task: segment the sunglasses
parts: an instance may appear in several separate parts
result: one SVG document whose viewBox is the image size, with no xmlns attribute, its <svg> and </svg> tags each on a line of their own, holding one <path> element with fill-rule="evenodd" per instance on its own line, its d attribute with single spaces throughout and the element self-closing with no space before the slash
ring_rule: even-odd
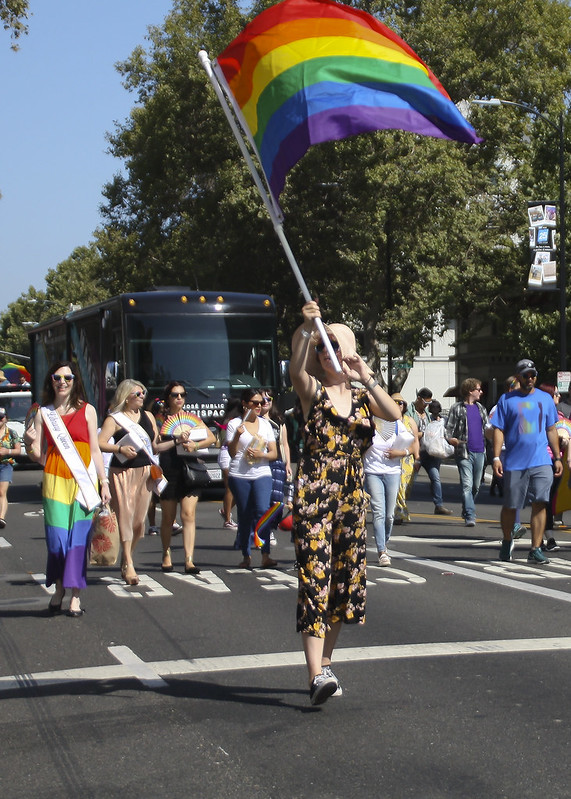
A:
<svg viewBox="0 0 571 799">
<path fill-rule="evenodd" d="M 265 404 L 268 404 L 272 402 L 273 401 L 273 397 L 269 396 L 264 396 L 262 401 L 264 405 Z"/>
<path fill-rule="evenodd" d="M 395 401 L 397 405 L 403 406 L 404 404 L 405 403 L 401 400 L 396 400 L 398 401 Z"/>
<path fill-rule="evenodd" d="M 250 399 L 249 404 L 256 406 L 260 406 L 264 403 L 263 402 L 262 400 L 251 400 Z"/>
<path fill-rule="evenodd" d="M 132 392 L 130 396 L 136 397 L 138 398 L 147 396 L 146 395 L 146 391 L 135 391 L 137 392 Z"/>
<path fill-rule="evenodd" d="M 52 373 L 51 378 L 55 383 L 61 383 L 65 381 L 67 383 L 71 383 L 74 378 L 74 374 L 64 375 L 53 374 Z"/>
<path fill-rule="evenodd" d="M 315 347 L 315 351 L 318 353 L 322 353 L 326 346 L 324 342 L 319 342 Z M 330 343 L 334 352 L 338 352 L 340 350 L 340 346 L 338 342 L 330 339 Z"/>
<path fill-rule="evenodd" d="M 6 418 L 6 414 L 0 414 L 0 420 L 4 419 Z"/>
<path fill-rule="evenodd" d="M 186 392 L 170 392 L 170 396 L 174 398 L 181 398 L 186 397 Z"/>
</svg>

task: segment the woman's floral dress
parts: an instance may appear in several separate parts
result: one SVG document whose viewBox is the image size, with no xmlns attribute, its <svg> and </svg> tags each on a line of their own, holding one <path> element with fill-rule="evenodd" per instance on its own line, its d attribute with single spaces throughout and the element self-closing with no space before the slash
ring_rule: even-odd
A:
<svg viewBox="0 0 571 799">
<path fill-rule="evenodd" d="M 293 514 L 295 543 L 299 575 L 297 630 L 323 639 L 330 624 L 341 621 L 348 623 L 364 623 L 366 586 L 366 514 L 368 499 L 364 489 L 363 455 L 371 443 L 375 431 L 366 391 L 352 388 L 353 403 L 349 417 L 340 417 L 325 391 L 319 384 L 304 430 L 304 448 L 299 464 Z"/>
</svg>

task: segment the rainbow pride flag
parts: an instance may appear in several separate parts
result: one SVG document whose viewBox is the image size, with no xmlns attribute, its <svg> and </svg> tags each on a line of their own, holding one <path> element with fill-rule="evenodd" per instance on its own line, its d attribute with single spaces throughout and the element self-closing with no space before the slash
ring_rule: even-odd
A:
<svg viewBox="0 0 571 799">
<path fill-rule="evenodd" d="M 276 199 L 282 191 L 288 171 L 300 160 L 311 145 L 380 129 L 399 129 L 472 144 L 482 140 L 459 112 L 438 80 L 426 65 L 401 38 L 369 14 L 329 0 L 285 0 L 258 15 L 216 59 L 218 65 L 250 131 L 272 193 Z"/>
</svg>

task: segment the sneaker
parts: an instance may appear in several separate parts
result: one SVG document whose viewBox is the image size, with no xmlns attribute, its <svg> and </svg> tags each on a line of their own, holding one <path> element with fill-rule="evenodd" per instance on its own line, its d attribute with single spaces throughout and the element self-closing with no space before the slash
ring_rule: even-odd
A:
<svg viewBox="0 0 571 799">
<path fill-rule="evenodd" d="M 511 559 L 514 543 L 513 539 L 507 540 L 503 539 L 501 544 L 500 553 L 499 557 L 501 561 L 509 562 Z"/>
<path fill-rule="evenodd" d="M 270 546 L 276 546 L 278 542 L 273 531 L 270 534 Z"/>
<path fill-rule="evenodd" d="M 465 521 L 465 526 L 468 527 L 475 527 L 476 525 L 476 524 L 475 520 L 471 519 L 469 519 Z"/>
<path fill-rule="evenodd" d="M 520 539 L 527 531 L 525 526 L 519 523 L 515 523 L 512 529 L 512 539 Z"/>
<path fill-rule="evenodd" d="M 561 519 L 554 519 L 553 523 L 554 527 L 560 527 L 564 526 L 564 521 Z"/>
<path fill-rule="evenodd" d="M 182 525 L 181 525 L 176 522 L 174 522 L 172 526 L 172 535 L 174 536 L 180 534 L 182 530 Z"/>
<path fill-rule="evenodd" d="M 156 526 L 149 526 L 148 531 L 148 535 L 154 536 L 159 535 L 159 528 Z"/>
<path fill-rule="evenodd" d="M 333 697 L 338 696 L 343 696 L 343 690 L 339 681 L 335 674 L 332 671 L 330 666 L 322 666 L 322 675 L 328 678 L 331 677 L 337 681 L 337 689 L 332 695 Z"/>
<path fill-rule="evenodd" d="M 229 521 L 225 521 L 223 524 L 223 528 L 226 529 L 237 529 L 238 526 L 236 522 L 231 518 Z"/>
<path fill-rule="evenodd" d="M 310 701 L 312 705 L 318 705 L 322 704 L 337 691 L 338 685 L 339 685 L 337 679 L 333 676 L 327 676 L 322 673 L 315 676 L 312 681 L 310 689 Z"/>
<path fill-rule="evenodd" d="M 385 552 L 381 552 L 383 553 L 379 553 L 379 566 L 385 567 L 391 565 L 391 560 L 387 553 Z"/>
<path fill-rule="evenodd" d="M 434 512 L 437 515 L 447 515 L 445 516 L 453 515 L 453 511 L 444 507 L 444 506 L 440 505 L 435 507 Z"/>
<path fill-rule="evenodd" d="M 530 549 L 528 556 L 528 563 L 534 563 L 544 565 L 550 562 L 548 558 L 541 552 L 541 547 L 540 547 Z"/>
<path fill-rule="evenodd" d="M 557 551 L 561 549 L 561 548 L 553 537 L 549 537 L 551 538 L 548 538 L 545 546 L 545 550 L 549 552 Z"/>
</svg>

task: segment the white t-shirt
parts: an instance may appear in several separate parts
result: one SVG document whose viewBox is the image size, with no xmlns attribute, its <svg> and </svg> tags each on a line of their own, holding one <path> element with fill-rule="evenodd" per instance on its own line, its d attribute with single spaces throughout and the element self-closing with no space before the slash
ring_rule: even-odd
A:
<svg viewBox="0 0 571 799">
<path fill-rule="evenodd" d="M 408 449 L 414 441 L 414 436 L 407 430 L 402 421 L 386 421 L 375 418 L 376 430 L 372 444 L 363 457 L 365 474 L 399 474 L 401 470 L 401 458 L 388 458 L 386 454 L 389 449 Z"/>
<path fill-rule="evenodd" d="M 251 466 L 245 458 L 245 452 L 253 438 L 252 434 L 246 430 L 240 436 L 235 457 L 230 461 L 229 476 L 251 480 L 265 476 L 271 476 L 271 470 L 268 459 L 258 460 Z M 267 451 L 268 444 L 275 441 L 275 438 L 272 427 L 268 421 L 258 416 L 258 427 L 257 434 L 267 443 L 263 451 Z M 242 419 L 238 417 L 228 421 L 226 436 L 226 443 L 231 442 L 235 435 L 237 428 L 242 425 Z"/>
</svg>

